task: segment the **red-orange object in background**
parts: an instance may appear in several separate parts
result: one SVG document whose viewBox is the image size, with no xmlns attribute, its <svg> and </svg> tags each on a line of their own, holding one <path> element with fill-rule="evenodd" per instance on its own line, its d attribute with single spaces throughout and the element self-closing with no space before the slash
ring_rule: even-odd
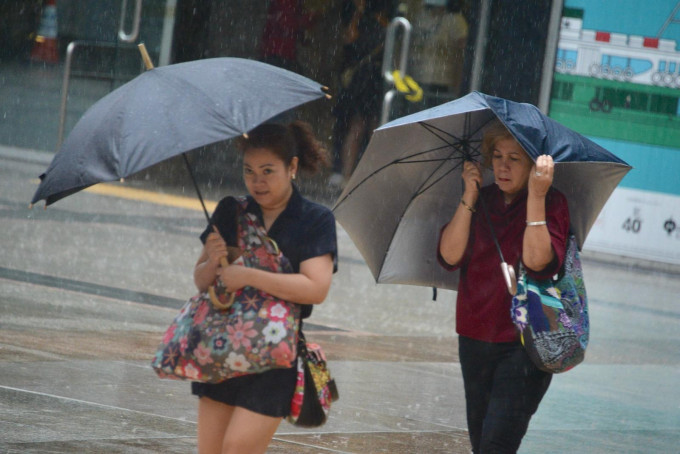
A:
<svg viewBox="0 0 680 454">
<path fill-rule="evenodd" d="M 43 5 L 42 15 L 40 25 L 30 56 L 31 60 L 36 61 L 40 61 L 48 63 L 58 63 L 59 59 L 57 37 L 58 33 L 57 10 L 56 0 L 46 0 Z"/>
</svg>

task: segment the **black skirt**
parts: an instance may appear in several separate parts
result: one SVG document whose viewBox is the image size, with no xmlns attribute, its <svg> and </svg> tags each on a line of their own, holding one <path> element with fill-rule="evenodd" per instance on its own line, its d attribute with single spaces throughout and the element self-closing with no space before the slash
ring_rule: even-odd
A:
<svg viewBox="0 0 680 454">
<path fill-rule="evenodd" d="M 233 378 L 220 383 L 214 384 L 195 382 L 191 384 L 192 394 L 202 397 L 207 397 L 218 402 L 233 406 L 241 407 L 260 414 L 275 417 L 285 417 L 289 415 L 291 402 L 294 393 L 297 380 L 297 366 L 287 369 L 275 369 L 259 374 L 254 374 Z"/>
</svg>

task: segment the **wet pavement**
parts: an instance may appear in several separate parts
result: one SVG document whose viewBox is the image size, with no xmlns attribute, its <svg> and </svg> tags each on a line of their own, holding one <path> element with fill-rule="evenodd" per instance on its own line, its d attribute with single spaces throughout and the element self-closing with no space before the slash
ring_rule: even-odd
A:
<svg viewBox="0 0 680 454">
<path fill-rule="evenodd" d="M 45 169 L 52 155 L 48 153 L 0 146 L 0 216 L 2 261 L 0 265 L 0 453 L 195 453 L 196 403 L 187 383 L 158 379 L 148 364 L 163 332 L 184 300 L 194 292 L 190 273 L 199 250 L 197 236 L 205 224 L 200 211 L 154 202 L 153 194 L 140 191 L 137 201 L 87 191 L 67 198 L 46 209 L 26 207 L 36 187 L 36 176 Z M 326 349 L 340 393 L 328 423 L 319 429 L 299 429 L 282 422 L 268 453 L 469 453 L 454 321 L 454 292 L 440 290 L 437 302 L 427 288 L 375 284 L 365 263 L 343 230 L 339 230 L 340 266 L 327 301 L 315 310 L 305 332 Z M 583 261 L 590 300 L 592 335 L 586 362 L 570 372 L 556 376 L 524 440 L 520 453 L 680 453 L 680 308 L 676 303 L 680 288 L 677 270 L 636 264 L 618 257 L 596 256 L 585 251 Z"/>
</svg>

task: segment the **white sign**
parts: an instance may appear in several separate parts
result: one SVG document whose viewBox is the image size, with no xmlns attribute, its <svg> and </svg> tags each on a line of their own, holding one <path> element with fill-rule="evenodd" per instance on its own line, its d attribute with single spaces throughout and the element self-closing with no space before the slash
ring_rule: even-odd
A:
<svg viewBox="0 0 680 454">
<path fill-rule="evenodd" d="M 675 264 L 680 264 L 680 196 L 620 187 L 615 190 L 598 217 L 585 242 L 584 249 Z"/>
</svg>

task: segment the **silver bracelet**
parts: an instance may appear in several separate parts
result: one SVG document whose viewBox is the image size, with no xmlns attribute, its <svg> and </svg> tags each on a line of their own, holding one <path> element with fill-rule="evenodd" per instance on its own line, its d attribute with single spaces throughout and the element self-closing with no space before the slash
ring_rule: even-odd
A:
<svg viewBox="0 0 680 454">
<path fill-rule="evenodd" d="M 540 226 L 547 225 L 547 222 L 545 221 L 537 221 L 531 222 L 527 220 L 526 223 L 527 226 Z"/>
</svg>

